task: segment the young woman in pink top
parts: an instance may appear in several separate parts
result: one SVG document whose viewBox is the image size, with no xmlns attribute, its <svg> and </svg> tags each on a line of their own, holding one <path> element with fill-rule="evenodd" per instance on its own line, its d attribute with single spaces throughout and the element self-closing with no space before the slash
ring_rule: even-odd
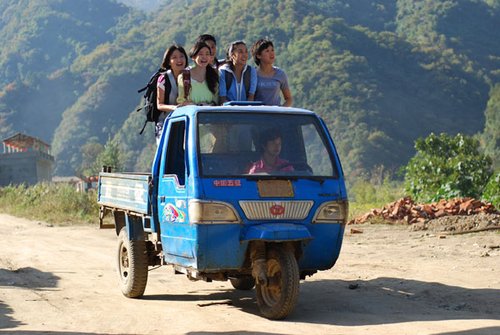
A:
<svg viewBox="0 0 500 335">
<path fill-rule="evenodd" d="M 248 173 L 251 174 L 263 173 L 286 172 L 294 171 L 293 166 L 286 160 L 279 157 L 282 146 L 282 135 L 278 128 L 272 128 L 264 132 L 260 139 L 262 155 L 260 160 L 254 162 Z"/>
</svg>

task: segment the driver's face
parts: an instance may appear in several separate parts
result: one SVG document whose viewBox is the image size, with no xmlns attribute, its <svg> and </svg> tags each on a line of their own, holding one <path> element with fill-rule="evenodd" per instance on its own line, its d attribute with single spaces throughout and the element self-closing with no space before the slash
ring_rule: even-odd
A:
<svg viewBox="0 0 500 335">
<path fill-rule="evenodd" d="M 271 140 L 266 143 L 265 152 L 274 157 L 278 157 L 281 151 L 282 143 L 282 141 L 280 137 L 277 138 L 272 140 Z"/>
</svg>

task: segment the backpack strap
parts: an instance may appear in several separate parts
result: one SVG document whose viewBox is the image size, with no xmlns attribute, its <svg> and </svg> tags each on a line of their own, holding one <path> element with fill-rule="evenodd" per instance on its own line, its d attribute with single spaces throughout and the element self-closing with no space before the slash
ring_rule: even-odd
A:
<svg viewBox="0 0 500 335">
<path fill-rule="evenodd" d="M 173 85 L 176 85 L 175 80 L 175 78 L 172 71 L 168 70 L 165 74 L 165 85 L 164 83 L 165 88 L 164 103 L 169 105 L 171 101 L 176 99 L 177 98 L 177 94 L 175 94 L 175 97 L 171 96 L 172 94 L 172 89 Z"/>
<path fill-rule="evenodd" d="M 250 87 L 251 75 L 251 67 L 247 65 L 246 70 L 243 75 L 243 79 L 246 91 L 246 98 L 248 99 Z"/>
<path fill-rule="evenodd" d="M 222 70 L 224 73 L 225 80 L 226 86 L 226 92 L 228 92 L 232 84 L 233 79 L 233 75 L 229 71 L 222 69 Z"/>
<path fill-rule="evenodd" d="M 187 68 L 182 70 L 183 83 L 184 89 L 184 99 L 187 100 L 190 93 L 191 87 L 191 77 L 189 68 Z"/>
</svg>

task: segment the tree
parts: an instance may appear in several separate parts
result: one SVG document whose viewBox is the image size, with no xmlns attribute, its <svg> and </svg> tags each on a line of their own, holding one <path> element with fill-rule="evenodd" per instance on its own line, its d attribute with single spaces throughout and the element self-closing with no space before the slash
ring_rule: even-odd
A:
<svg viewBox="0 0 500 335">
<path fill-rule="evenodd" d="M 496 84 L 491 90 L 490 94 L 490 98 L 487 105 L 485 113 L 485 126 L 484 131 L 481 136 L 485 152 L 493 158 L 493 165 L 495 169 L 500 168 L 500 84 Z"/>
<path fill-rule="evenodd" d="M 492 173 L 491 168 L 492 161 L 490 157 L 479 152 L 479 140 L 460 134 L 453 136 L 443 133 L 439 135 L 432 133 L 426 138 L 415 141 L 416 154 L 409 162 L 405 169 L 405 189 L 415 199 L 422 201 L 435 201 L 443 198 L 466 197 L 479 198 Z"/>
<path fill-rule="evenodd" d="M 92 137 L 87 143 L 82 146 L 81 150 L 82 158 L 82 162 L 79 169 L 78 173 L 84 176 L 88 176 L 97 175 L 101 168 L 97 165 L 96 160 L 99 155 L 104 151 L 104 146 L 98 142 L 97 137 Z"/>
<path fill-rule="evenodd" d="M 99 170 L 104 166 L 110 166 L 114 172 L 122 171 L 124 166 L 122 154 L 117 144 L 110 140 L 104 145 L 104 149 L 97 157 L 95 162 L 96 166 Z"/>
<path fill-rule="evenodd" d="M 484 189 L 484 191 L 482 195 L 483 200 L 490 202 L 498 209 L 500 209 L 500 172 L 497 172 L 491 176 L 488 183 L 486 185 Z"/>
</svg>

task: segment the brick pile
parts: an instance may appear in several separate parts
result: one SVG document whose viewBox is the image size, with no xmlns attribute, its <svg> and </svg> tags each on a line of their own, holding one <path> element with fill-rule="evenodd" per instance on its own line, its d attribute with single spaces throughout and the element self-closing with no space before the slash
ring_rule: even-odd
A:
<svg viewBox="0 0 500 335">
<path fill-rule="evenodd" d="M 368 222 L 375 219 L 380 219 L 394 223 L 404 223 L 408 224 L 421 223 L 425 222 L 429 220 L 446 216 L 459 215 L 470 215 L 482 213 L 498 213 L 494 206 L 490 203 L 486 203 L 472 198 L 459 198 L 448 200 L 443 199 L 438 202 L 427 204 L 420 204 L 416 203 L 409 197 L 405 197 L 386 205 L 381 209 L 372 209 L 371 211 L 348 222 L 348 224 L 360 224 Z"/>
</svg>

